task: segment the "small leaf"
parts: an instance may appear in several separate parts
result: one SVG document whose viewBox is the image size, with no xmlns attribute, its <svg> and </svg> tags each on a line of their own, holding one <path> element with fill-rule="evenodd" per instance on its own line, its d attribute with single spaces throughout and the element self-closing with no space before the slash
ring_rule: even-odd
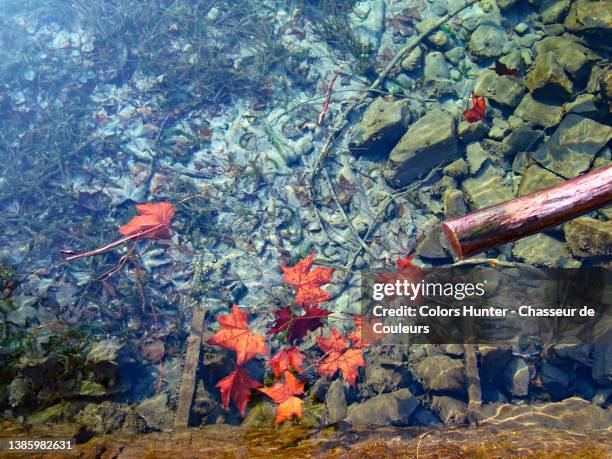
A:
<svg viewBox="0 0 612 459">
<path fill-rule="evenodd" d="M 220 389 L 223 406 L 227 409 L 231 400 L 243 417 L 251 395 L 251 390 L 262 386 L 258 381 L 253 380 L 244 368 L 239 367 L 219 382 L 214 386 Z"/>
<path fill-rule="evenodd" d="M 119 232 L 125 236 L 129 236 L 140 235 L 134 239 L 158 238 L 163 239 L 170 239 L 169 227 L 175 212 L 173 205 L 167 202 L 160 203 L 155 203 L 139 204 L 135 206 L 140 215 L 134 217 L 126 224 L 119 228 Z"/>
</svg>

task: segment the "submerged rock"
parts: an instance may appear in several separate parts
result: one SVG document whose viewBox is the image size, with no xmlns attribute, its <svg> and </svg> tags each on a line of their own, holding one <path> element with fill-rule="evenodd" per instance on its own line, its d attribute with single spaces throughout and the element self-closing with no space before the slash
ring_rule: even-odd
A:
<svg viewBox="0 0 612 459">
<path fill-rule="evenodd" d="M 574 255 L 580 257 L 612 255 L 612 221 L 603 221 L 587 217 L 579 217 L 568 222 L 564 226 L 564 232 L 569 248 Z"/>
<path fill-rule="evenodd" d="M 547 37 L 535 44 L 535 49 L 538 56 L 548 53 L 553 53 L 556 61 L 567 74 L 573 79 L 581 79 L 587 76 L 591 64 L 597 60 L 597 56 L 591 50 L 580 44 L 568 36 L 554 36 Z"/>
<path fill-rule="evenodd" d="M 563 179 L 551 172 L 535 164 L 528 167 L 523 174 L 518 187 L 518 196 L 522 196 L 563 182 Z"/>
<path fill-rule="evenodd" d="M 543 0 L 540 9 L 540 13 L 543 23 L 548 24 L 554 23 L 560 20 L 562 15 L 568 11 L 570 6 L 570 0 Z"/>
<path fill-rule="evenodd" d="M 408 425 L 410 417 L 420 403 L 407 388 L 403 388 L 391 393 L 378 395 L 361 403 L 355 404 L 349 406 L 347 419 L 354 425 L 376 425 L 383 426 L 392 424 L 395 425 Z"/>
<path fill-rule="evenodd" d="M 362 45 L 376 51 L 379 47 L 382 34 L 384 30 L 384 24 L 386 5 L 385 0 L 375 0 L 371 1 L 361 1 L 355 4 L 353 11 L 349 16 L 349 20 L 353 31 L 356 37 Z"/>
<path fill-rule="evenodd" d="M 333 424 L 340 421 L 346 417 L 347 411 L 346 391 L 343 383 L 341 379 L 336 379 L 331 384 L 325 396 L 325 420 L 326 424 Z"/>
<path fill-rule="evenodd" d="M 536 97 L 551 99 L 559 98 L 565 100 L 570 99 L 573 95 L 573 85 L 560 64 L 557 60 L 555 52 L 547 52 L 538 55 L 534 66 L 529 73 L 527 77 L 527 86 L 530 92 Z"/>
<path fill-rule="evenodd" d="M 503 28 L 499 26 L 491 24 L 481 24 L 471 35 L 468 46 L 471 54 L 478 59 L 486 59 L 500 56 L 503 52 L 504 46 L 508 40 L 505 32 Z"/>
<path fill-rule="evenodd" d="M 530 93 L 527 93 L 522 99 L 515 111 L 514 115 L 523 120 L 532 123 L 536 126 L 541 126 L 545 128 L 549 128 L 557 125 L 560 123 L 563 116 L 563 109 L 560 103 L 545 102 L 534 99 Z"/>
<path fill-rule="evenodd" d="M 443 355 L 435 355 L 424 358 L 417 366 L 414 371 L 421 381 L 425 389 L 440 392 L 449 392 L 464 393 L 466 390 L 466 379 L 463 361 Z"/>
<path fill-rule="evenodd" d="M 454 117 L 449 113 L 440 109 L 435 109 L 430 111 L 424 116 L 410 126 L 407 131 L 389 155 L 385 173 L 387 179 L 393 186 L 402 186 L 410 182 L 426 171 L 445 161 L 455 158 L 457 153 L 457 146 Z"/>
<path fill-rule="evenodd" d="M 500 76 L 493 70 L 487 69 L 481 75 L 474 88 L 474 93 L 479 96 L 484 96 L 502 105 L 510 107 L 515 107 L 520 102 L 522 97 L 525 92 L 523 81 L 515 77 L 504 75 Z"/>
<path fill-rule="evenodd" d="M 524 397 L 528 395 L 530 383 L 530 375 L 528 366 L 522 358 L 515 356 L 505 368 L 500 376 L 500 381 L 503 388 L 511 395 L 519 397 Z"/>
<path fill-rule="evenodd" d="M 410 114 L 408 104 L 406 100 L 401 100 L 389 102 L 381 97 L 375 99 L 365 112 L 360 123 L 356 125 L 349 141 L 349 149 L 356 156 L 378 154 L 386 154 L 398 141 L 404 133 L 410 121 Z"/>
<path fill-rule="evenodd" d="M 478 209 L 509 200 L 514 197 L 511 187 L 507 184 L 496 168 L 489 164 L 481 169 L 476 176 L 467 179 L 463 181 L 462 186 L 464 192 L 472 206 L 473 209 Z"/>
<path fill-rule="evenodd" d="M 519 240 L 515 243 L 512 254 L 519 260 L 529 264 L 551 267 L 579 268 L 581 263 L 577 260 L 573 259 L 566 245 L 557 239 L 543 233 L 539 233 L 532 236 L 529 236 Z"/>
<path fill-rule="evenodd" d="M 609 141 L 612 136 L 612 127 L 608 126 L 585 117 L 574 114 L 568 114 L 546 143 L 535 152 L 531 154 L 532 158 L 546 168 L 566 178 L 572 178 L 589 169 L 596 155 Z"/>
<path fill-rule="evenodd" d="M 612 28 L 612 11 L 609 1 L 601 1 L 579 0 L 572 4 L 570 11 L 564 22 L 564 26 L 570 31 L 582 33 L 599 33 L 601 32 L 609 34 Z"/>
<path fill-rule="evenodd" d="M 466 414 L 467 412 L 467 404 L 463 401 L 447 396 L 432 396 L 431 410 L 438 415 L 445 425 L 457 425 L 464 424 L 467 420 Z"/>
</svg>

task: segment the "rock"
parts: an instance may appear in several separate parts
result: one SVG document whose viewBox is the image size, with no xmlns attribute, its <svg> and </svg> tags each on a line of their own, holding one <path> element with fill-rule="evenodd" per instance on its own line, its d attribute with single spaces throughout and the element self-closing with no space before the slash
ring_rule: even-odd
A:
<svg viewBox="0 0 612 459">
<path fill-rule="evenodd" d="M 435 109 L 430 111 L 423 117 L 410 126 L 407 131 L 390 153 L 386 168 L 385 175 L 388 181 L 394 186 L 402 186 L 410 182 L 429 169 L 441 163 L 455 158 L 457 154 L 457 147 L 454 116 L 447 112 L 439 109 Z"/>
<path fill-rule="evenodd" d="M 72 422 L 75 416 L 79 411 L 81 409 L 82 403 L 65 401 L 28 416 L 27 421 L 29 425 L 36 426 L 44 426 L 61 422 Z"/>
<path fill-rule="evenodd" d="M 335 379 L 331 384 L 325 398 L 325 421 L 327 425 L 335 424 L 345 418 L 347 414 L 347 404 L 344 384 L 341 379 Z"/>
<path fill-rule="evenodd" d="M 512 349 L 508 346 L 477 345 L 480 356 L 480 363 L 479 372 L 482 380 L 488 382 L 492 383 L 499 377 L 501 373 L 506 367 L 512 358 Z"/>
<path fill-rule="evenodd" d="M 569 388 L 570 382 L 568 374 L 559 368 L 549 363 L 544 363 L 539 373 L 539 377 L 548 393 L 553 401 L 557 401 L 566 398 L 569 394 Z"/>
<path fill-rule="evenodd" d="M 454 91 L 454 85 L 450 78 L 449 67 L 443 53 L 435 51 L 428 53 L 425 57 L 425 63 L 423 79 L 423 87 L 429 94 L 439 96 L 447 94 L 452 94 Z"/>
<path fill-rule="evenodd" d="M 609 33 L 612 28 L 612 10 L 610 7 L 610 2 L 605 0 L 601 1 L 579 0 L 572 4 L 570 11 L 564 22 L 564 26 L 570 31 L 582 33 Z"/>
<path fill-rule="evenodd" d="M 482 74 L 478 80 L 474 88 L 474 93 L 479 96 L 484 96 L 502 105 L 510 107 L 514 107 L 520 102 L 525 91 L 524 85 L 521 80 L 515 77 L 505 75 L 501 76 L 491 69 L 487 69 Z"/>
<path fill-rule="evenodd" d="M 409 106 L 406 100 L 401 100 L 389 102 L 380 97 L 375 99 L 365 112 L 361 121 L 354 129 L 349 142 L 349 149 L 356 156 L 367 155 L 386 154 L 398 141 L 405 132 L 410 120 Z"/>
<path fill-rule="evenodd" d="M 598 110 L 597 103 L 598 101 L 596 96 L 591 94 L 581 94 L 576 97 L 575 101 L 569 102 L 564 105 L 566 113 L 571 113 L 580 114 L 586 116 L 591 115 L 595 115 Z"/>
<path fill-rule="evenodd" d="M 526 122 L 532 123 L 536 126 L 541 126 L 545 128 L 549 128 L 558 125 L 561 121 L 563 114 L 563 110 L 561 104 L 546 102 L 535 100 L 531 94 L 527 93 L 523 98 L 513 114 Z"/>
<path fill-rule="evenodd" d="M 145 425 L 144 420 L 137 415 L 132 408 L 126 405 L 115 403 L 109 401 L 105 401 L 99 404 L 90 403 L 86 405 L 82 411 L 77 415 L 76 420 L 80 424 L 84 425 L 87 430 L 103 435 L 112 433 L 120 430 L 124 431 L 137 433 L 145 431 Z"/>
<path fill-rule="evenodd" d="M 467 212 L 467 210 L 463 194 L 460 190 L 456 189 L 452 189 L 448 188 L 450 189 L 445 190 L 442 197 L 443 203 L 444 214 L 446 218 L 452 218 L 465 215 Z"/>
<path fill-rule="evenodd" d="M 459 177 L 463 176 L 468 173 L 467 163 L 463 158 L 459 158 L 451 163 L 443 169 L 444 174 L 453 177 Z"/>
<path fill-rule="evenodd" d="M 107 339 L 94 344 L 87 356 L 86 361 L 86 367 L 90 369 L 91 377 L 94 381 L 108 385 L 113 384 L 119 380 L 119 361 L 124 348 L 123 344 L 117 339 Z"/>
<path fill-rule="evenodd" d="M 593 405 L 600 407 L 602 407 L 606 406 L 607 402 L 612 394 L 612 388 L 601 388 L 596 391 L 596 392 L 592 400 Z"/>
<path fill-rule="evenodd" d="M 457 46 L 444 53 L 444 54 L 446 58 L 451 64 L 456 65 L 457 65 L 464 59 L 465 55 L 465 50 L 463 47 Z"/>
<path fill-rule="evenodd" d="M 544 133 L 542 131 L 536 130 L 528 126 L 521 126 L 505 137 L 502 143 L 505 155 L 513 155 L 519 152 L 528 151 L 532 150 L 537 147 L 540 142 L 544 137 Z"/>
<path fill-rule="evenodd" d="M 564 14 L 569 10 L 570 4 L 570 0 L 544 0 L 541 5 L 540 9 L 540 13 L 543 23 L 548 24 L 559 22 Z"/>
<path fill-rule="evenodd" d="M 609 387 L 612 386 L 612 330 L 608 329 L 602 336 L 600 336 L 594 344 L 593 351 L 593 366 L 591 370 L 592 377 L 598 384 Z"/>
<path fill-rule="evenodd" d="M 499 26 L 490 24 L 481 24 L 471 35 L 468 47 L 471 54 L 478 60 L 497 57 L 503 53 L 504 46 L 507 42 L 507 37 L 503 28 Z"/>
<path fill-rule="evenodd" d="M 411 426 L 441 427 L 443 425 L 438 416 L 437 416 L 432 412 L 428 410 L 421 405 L 419 405 L 411 416 L 410 423 Z"/>
<path fill-rule="evenodd" d="M 540 233 L 518 240 L 515 244 L 512 253 L 519 260 L 529 264 L 550 267 L 578 268 L 581 263 L 577 260 L 573 259 L 564 243 L 544 233 Z"/>
<path fill-rule="evenodd" d="M 143 401 L 136 408 L 136 412 L 145 420 L 147 427 L 154 430 L 168 431 L 173 429 L 174 413 L 168 408 L 168 398 L 166 394 L 159 394 L 159 395 Z"/>
<path fill-rule="evenodd" d="M 356 3 L 351 14 L 349 16 L 349 21 L 355 37 L 362 45 L 376 51 L 379 47 L 382 34 L 384 30 L 384 24 L 386 5 L 384 0 L 361 1 Z"/>
<path fill-rule="evenodd" d="M 476 176 L 464 180 L 462 184 L 462 188 L 473 209 L 478 209 L 509 200 L 514 197 L 511 186 L 505 182 L 495 167 L 490 164 L 481 169 Z"/>
<path fill-rule="evenodd" d="M 531 155 L 533 159 L 548 169 L 566 178 L 572 178 L 589 169 L 596 155 L 609 141 L 612 136 L 612 127 L 600 123 L 588 118 L 574 114 L 568 114 L 545 144 Z"/>
<path fill-rule="evenodd" d="M 367 366 L 365 370 L 365 378 L 363 382 L 360 386 L 362 396 L 371 396 L 383 393 L 391 392 L 398 387 L 405 387 L 410 380 L 409 371 L 403 362 L 397 360 L 387 359 L 381 359 Z"/>
<path fill-rule="evenodd" d="M 566 74 L 562 66 L 558 63 L 554 52 L 547 52 L 538 55 L 536 59 L 535 64 L 527 76 L 527 86 L 530 92 L 537 98 L 552 99 L 561 98 L 559 99 L 568 100 L 573 96 L 573 85 Z"/>
<path fill-rule="evenodd" d="M 416 46 L 404 59 L 403 58 L 400 64 L 401 68 L 405 71 L 410 72 L 414 71 L 421 67 L 423 63 L 423 54 L 424 56 L 423 50 L 420 46 Z"/>
<path fill-rule="evenodd" d="M 612 255 L 612 221 L 603 221 L 587 217 L 579 217 L 567 222 L 564 226 L 565 237 L 571 252 L 576 256 L 581 257 Z"/>
<path fill-rule="evenodd" d="M 518 189 L 518 196 L 522 196 L 563 182 L 563 179 L 549 171 L 534 164 L 529 166 L 522 175 Z"/>
<path fill-rule="evenodd" d="M 262 402 L 256 404 L 250 408 L 241 424 L 242 426 L 251 427 L 266 427 L 272 425 L 276 417 L 276 406 L 272 403 L 266 402 Z"/>
<path fill-rule="evenodd" d="M 535 50 L 538 55 L 544 55 L 547 53 L 553 53 L 557 62 L 570 77 L 575 80 L 581 80 L 587 77 L 591 66 L 597 59 L 597 55 L 587 48 L 568 36 L 554 36 L 547 37 L 535 44 Z"/>
<path fill-rule="evenodd" d="M 518 357 L 513 357 L 512 359 L 500 375 L 500 382 L 506 391 L 513 396 L 520 397 L 525 397 L 528 395 L 530 382 L 530 375 L 528 366 L 522 358 Z"/>
<path fill-rule="evenodd" d="M 481 139 L 488 133 L 489 127 L 485 121 L 481 120 L 481 121 L 470 123 L 466 121 L 461 121 L 458 126 L 457 131 L 459 139 L 463 142 L 467 143 L 472 141 L 476 141 Z"/>
<path fill-rule="evenodd" d="M 445 425 L 459 425 L 467 423 L 467 404 L 463 401 L 446 396 L 432 396 L 431 410 L 438 415 Z"/>
<path fill-rule="evenodd" d="M 22 377 L 14 378 L 8 386 L 8 400 L 11 407 L 15 408 L 24 406 L 33 401 L 34 395 L 31 381 L 27 378 Z"/>
<path fill-rule="evenodd" d="M 522 22 L 519 22 L 514 28 L 515 32 L 521 35 L 528 31 L 529 27 L 526 23 Z"/>
<path fill-rule="evenodd" d="M 441 30 L 438 30 L 432 34 L 427 38 L 427 42 L 432 46 L 436 48 L 441 49 L 446 48 L 449 44 L 449 37 L 447 33 Z"/>
<path fill-rule="evenodd" d="M 429 223 L 433 222 L 433 224 L 426 224 L 426 227 L 422 228 L 426 235 L 419 243 L 416 248 L 416 253 L 419 257 L 433 259 L 442 259 L 449 258 L 450 254 L 445 249 L 445 240 L 442 232 L 442 228 L 439 221 L 435 218 Z"/>
<path fill-rule="evenodd" d="M 441 392 L 446 392 L 465 393 L 466 389 L 466 380 L 463 361 L 451 358 L 445 355 L 434 355 L 425 358 L 415 368 L 414 373 L 418 376 L 426 390 Z"/>
<path fill-rule="evenodd" d="M 58 374 L 61 374 L 63 369 L 62 365 L 58 359 L 53 353 L 44 357 L 22 357 L 17 366 L 21 374 L 29 378 L 35 388 L 41 388 L 47 385 L 51 382 L 56 382 L 55 380 Z"/>
<path fill-rule="evenodd" d="M 484 163 L 484 162 L 488 160 L 488 154 L 482 147 L 480 143 L 472 143 L 467 146 L 466 153 L 467 161 L 469 168 L 471 174 L 476 174 L 480 169 Z"/>
<path fill-rule="evenodd" d="M 349 406 L 347 419 L 354 425 L 376 425 L 383 426 L 392 424 L 395 425 L 408 425 L 410 416 L 415 410 L 419 404 L 417 400 L 408 389 L 404 388 L 391 393 L 378 395 L 361 403 L 355 404 Z"/>
<path fill-rule="evenodd" d="M 488 134 L 488 138 L 496 140 L 500 140 L 504 139 L 511 129 L 508 122 L 502 118 L 494 118 L 492 124 L 491 128 Z"/>
<path fill-rule="evenodd" d="M 517 2 L 517 0 L 497 0 L 497 4 L 502 11 L 504 11 L 513 7 L 514 7 Z"/>
<path fill-rule="evenodd" d="M 531 48 L 534 44 L 535 43 L 542 38 L 542 37 L 541 33 L 528 33 L 524 35 L 519 37 L 517 41 L 520 46 L 527 49 Z"/>
</svg>

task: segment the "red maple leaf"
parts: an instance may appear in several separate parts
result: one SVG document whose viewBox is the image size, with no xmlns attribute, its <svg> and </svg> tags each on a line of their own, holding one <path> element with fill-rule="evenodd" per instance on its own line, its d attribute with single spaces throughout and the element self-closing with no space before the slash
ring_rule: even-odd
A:
<svg viewBox="0 0 612 459">
<path fill-rule="evenodd" d="M 295 301 L 298 306 L 311 305 L 317 305 L 331 299 L 330 295 L 319 287 L 330 282 L 335 269 L 320 267 L 318 266 L 311 270 L 312 264 L 316 254 L 314 253 L 307 258 L 301 260 L 292 267 L 281 265 L 284 275 L 284 279 L 286 283 L 296 288 L 296 296 Z"/>
<path fill-rule="evenodd" d="M 305 358 L 298 348 L 294 347 L 287 349 L 283 349 L 270 359 L 270 364 L 273 370 L 275 377 L 278 378 L 286 370 L 295 369 L 299 374 L 302 370 L 302 364 Z"/>
<path fill-rule="evenodd" d="M 248 328 L 247 319 L 247 314 L 240 311 L 240 310 L 234 303 L 231 315 L 222 315 L 217 318 L 221 330 L 211 337 L 208 341 L 209 344 L 218 345 L 224 348 L 236 351 L 237 355 L 237 363 L 239 366 L 255 357 L 258 354 L 268 354 L 265 345 L 265 337 L 254 333 Z"/>
<path fill-rule="evenodd" d="M 380 272 L 376 279 L 376 283 L 382 283 L 395 284 L 398 280 L 402 282 L 405 280 L 411 283 L 416 283 L 425 277 L 425 272 L 419 267 L 414 265 L 412 262 L 415 254 L 412 254 L 403 259 L 399 258 L 396 262 L 396 271 L 392 273 L 386 272 Z M 391 295 L 387 297 L 391 300 L 395 298 L 395 295 Z M 414 302 L 418 304 L 420 298 L 417 297 Z"/>
<path fill-rule="evenodd" d="M 361 349 L 353 349 L 349 348 L 349 342 L 333 326 L 332 331 L 332 336 L 328 338 L 317 337 L 317 344 L 322 351 L 327 354 L 322 363 L 317 366 L 317 372 L 321 375 L 327 378 L 332 378 L 339 369 L 344 380 L 354 387 L 358 376 L 358 368 L 366 365 Z"/>
<path fill-rule="evenodd" d="M 275 312 L 276 319 L 274 324 L 267 334 L 277 334 L 286 331 L 286 340 L 290 343 L 303 338 L 309 331 L 313 331 L 323 325 L 323 319 L 332 313 L 330 311 L 320 308 L 316 305 L 312 306 L 304 305 L 304 314 L 299 316 L 294 315 L 292 309 L 288 306 L 281 309 Z"/>
<path fill-rule="evenodd" d="M 225 378 L 219 381 L 215 387 L 220 389 L 223 406 L 227 409 L 231 400 L 243 417 L 245 413 L 246 406 L 250 399 L 251 393 L 251 389 L 257 388 L 261 386 L 259 382 L 252 379 L 246 370 L 239 366 L 238 368 Z"/>
<path fill-rule="evenodd" d="M 486 101 L 484 96 L 480 97 L 476 96 L 473 91 L 471 96 L 472 100 L 472 108 L 468 109 L 463 112 L 465 119 L 470 123 L 479 121 L 485 118 L 486 110 Z"/>
<path fill-rule="evenodd" d="M 280 423 L 284 420 L 289 420 L 294 415 L 301 419 L 302 415 L 302 406 L 303 400 L 294 395 L 304 394 L 304 382 L 300 381 L 289 371 L 283 372 L 284 382 L 276 382 L 273 386 L 258 389 L 272 399 L 278 405 L 276 418 L 274 424 Z"/>
<path fill-rule="evenodd" d="M 159 203 L 154 203 L 138 204 L 135 206 L 140 215 L 134 217 L 126 224 L 119 228 L 119 232 L 125 236 L 134 236 L 134 239 L 142 239 L 151 238 L 170 239 L 169 227 L 171 220 L 175 213 L 175 210 L 172 204 L 168 202 L 161 202 Z"/>
</svg>

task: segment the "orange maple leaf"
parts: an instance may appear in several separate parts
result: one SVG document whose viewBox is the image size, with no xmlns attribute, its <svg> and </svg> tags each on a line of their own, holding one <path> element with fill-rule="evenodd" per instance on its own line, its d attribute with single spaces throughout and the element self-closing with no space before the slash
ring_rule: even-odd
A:
<svg viewBox="0 0 612 459">
<path fill-rule="evenodd" d="M 397 267 L 395 273 L 383 272 L 379 273 L 376 279 L 376 283 L 384 283 L 393 284 L 398 280 L 403 281 L 405 280 L 412 283 L 418 282 L 425 277 L 425 272 L 419 267 L 413 264 L 412 261 L 415 255 L 413 254 L 403 259 L 399 257 L 396 262 Z M 418 304 L 421 298 L 419 296 L 415 298 L 414 303 Z M 392 300 L 396 298 L 396 295 L 390 295 L 387 299 Z"/>
<path fill-rule="evenodd" d="M 119 228 L 119 232 L 125 236 L 135 236 L 134 239 L 158 238 L 163 239 L 170 239 L 169 227 L 171 220 L 175 213 L 174 206 L 168 202 L 161 202 L 159 203 L 154 203 L 138 204 L 135 206 L 140 215 L 134 217 L 126 224 Z"/>
<path fill-rule="evenodd" d="M 304 382 L 299 380 L 289 371 L 283 372 L 284 382 L 277 382 L 271 387 L 257 389 L 272 399 L 278 405 L 276 418 L 274 424 L 280 423 L 284 420 L 289 420 L 294 415 L 301 419 L 302 415 L 302 406 L 303 400 L 294 395 L 304 394 Z"/>
<path fill-rule="evenodd" d="M 318 266 L 311 270 L 312 264 L 316 254 L 314 253 L 307 258 L 301 260 L 292 267 L 281 265 L 284 275 L 285 282 L 290 285 L 296 287 L 296 296 L 295 301 L 298 306 L 311 305 L 317 305 L 323 302 L 331 300 L 331 296 L 319 287 L 330 282 L 335 269 L 320 267 Z"/>
<path fill-rule="evenodd" d="M 373 318 L 370 320 L 360 315 L 356 315 L 354 319 L 356 330 L 349 333 L 348 337 L 356 348 L 361 348 L 369 346 L 375 342 L 383 339 L 387 335 L 382 333 L 376 333 L 373 328 L 375 323 L 382 323 L 381 318 Z"/>
<path fill-rule="evenodd" d="M 251 395 L 251 389 L 257 388 L 261 386 L 260 382 L 251 379 L 247 371 L 240 367 L 239 367 L 225 378 L 219 381 L 215 386 L 220 389 L 222 401 L 224 408 L 227 409 L 231 400 L 236 408 L 240 411 L 241 415 L 244 416 L 246 408 Z"/>
<path fill-rule="evenodd" d="M 288 349 L 283 349 L 270 359 L 270 364 L 273 370 L 275 377 L 278 379 L 281 374 L 286 370 L 295 369 L 299 374 L 302 370 L 301 366 L 305 358 L 305 356 L 295 347 Z"/>
<path fill-rule="evenodd" d="M 248 328 L 247 319 L 247 314 L 240 311 L 240 309 L 234 303 L 231 315 L 222 315 L 217 318 L 221 330 L 211 337 L 208 341 L 209 344 L 218 345 L 224 348 L 236 351 L 237 355 L 237 365 L 241 365 L 251 360 L 258 354 L 268 355 L 265 346 L 265 337 L 254 333 Z"/>
<path fill-rule="evenodd" d="M 317 368 L 317 372 L 321 375 L 328 378 L 332 378 L 339 369 L 343 379 L 349 383 L 352 387 L 355 387 L 359 367 L 366 366 L 361 349 L 354 349 L 348 348 L 349 342 L 333 326 L 332 331 L 332 336 L 329 338 L 317 337 L 317 344 L 322 351 L 326 353 L 326 357 Z"/>
</svg>

